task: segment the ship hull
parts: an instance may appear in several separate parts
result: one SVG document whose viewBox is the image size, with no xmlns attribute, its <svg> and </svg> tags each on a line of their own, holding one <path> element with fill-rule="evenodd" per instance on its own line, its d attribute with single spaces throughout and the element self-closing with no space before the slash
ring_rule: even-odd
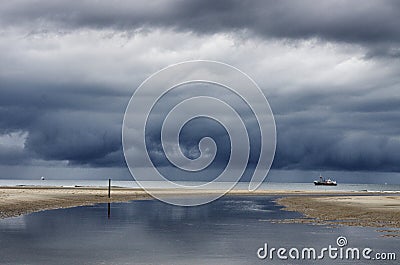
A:
<svg viewBox="0 0 400 265">
<path fill-rule="evenodd" d="M 318 182 L 314 182 L 315 185 L 320 186 L 318 185 L 325 186 L 337 186 L 337 184 L 335 183 L 326 183 Z"/>
</svg>

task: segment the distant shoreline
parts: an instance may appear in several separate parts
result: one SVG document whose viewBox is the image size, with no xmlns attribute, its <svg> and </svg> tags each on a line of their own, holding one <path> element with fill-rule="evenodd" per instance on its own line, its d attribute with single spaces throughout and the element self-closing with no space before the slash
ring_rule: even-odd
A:
<svg viewBox="0 0 400 265">
<path fill-rule="evenodd" d="M 338 224 L 400 228 L 400 193 L 365 192 L 355 191 L 322 191 L 280 190 L 258 190 L 254 192 L 243 190 L 231 190 L 228 195 L 280 196 L 277 202 L 288 210 L 300 212 L 315 220 L 291 220 L 295 222 L 327 222 L 331 220 L 345 220 L 342 222 L 334 222 Z M 153 199 L 144 190 L 139 189 L 112 187 L 111 198 L 108 198 L 107 188 L 101 187 L 69 187 L 27 186 L 0 187 L 0 218 L 13 217 L 39 211 L 62 208 L 66 208 L 112 202 L 126 202 L 134 200 Z M 189 190 L 184 192 L 162 189 L 153 189 L 157 194 L 169 196 L 180 196 L 203 195 L 221 191 L 216 190 L 200 191 Z M 372 218 L 363 218 L 368 215 Z"/>
</svg>

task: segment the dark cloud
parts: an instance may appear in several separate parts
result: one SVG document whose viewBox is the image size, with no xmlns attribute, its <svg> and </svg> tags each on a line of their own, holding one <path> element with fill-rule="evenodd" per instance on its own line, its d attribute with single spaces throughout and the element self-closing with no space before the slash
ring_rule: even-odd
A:
<svg viewBox="0 0 400 265">
<path fill-rule="evenodd" d="M 398 162 L 400 158 L 396 151 L 400 146 L 398 141 L 389 137 L 378 135 L 371 129 L 367 132 L 354 130 L 326 129 L 324 123 L 309 123 L 301 128 L 294 129 L 293 126 L 281 126 L 278 136 L 279 142 L 275 162 L 275 168 L 296 169 L 313 169 L 336 170 L 356 170 L 389 171 L 399 171 Z M 355 120 L 350 120 L 345 123 L 348 124 Z"/>
<path fill-rule="evenodd" d="M 398 137 L 400 133 L 400 128 L 396 125 L 400 112 L 399 106 L 400 100 L 399 96 L 392 93 L 390 88 L 382 87 L 378 89 L 372 89 L 369 93 L 364 90 L 359 91 L 350 87 L 339 92 L 334 88 L 323 91 L 307 92 L 300 90 L 285 97 L 279 97 L 270 99 L 277 123 L 278 141 L 276 157 L 274 163 L 274 168 L 300 169 L 363 170 L 392 171 L 399 171 L 398 162 L 400 158 L 395 151 L 400 145 Z"/>
<path fill-rule="evenodd" d="M 56 29 L 60 31 L 87 28 L 110 28 L 120 30 L 127 30 L 144 29 L 150 27 L 171 27 L 177 30 L 190 31 L 198 33 L 234 32 L 244 30 L 265 37 L 300 39 L 313 37 L 335 41 L 375 45 L 384 43 L 389 46 L 384 49 L 374 45 L 370 55 L 382 53 L 389 55 L 398 55 L 398 50 L 391 50 L 392 44 L 398 44 L 400 40 L 399 18 L 400 6 L 398 1 L 391 0 L 323 1 L 245 1 L 234 0 L 214 1 L 210 0 L 202 1 L 190 1 L 176 0 L 174 1 L 152 1 L 151 3 L 142 1 L 129 2 L 125 1 L 100 2 L 96 1 L 81 1 L 77 2 L 63 1 L 20 1 L 4 3 L 0 9 L 0 21 L 3 26 L 16 26 L 21 25 L 30 29 L 34 32 L 38 29 Z"/>
<path fill-rule="evenodd" d="M 7 149 L 4 154 L 8 152 L 8 156 L 0 155 L 1 160 L 4 164 L 29 162 L 29 158 L 48 160 L 67 161 L 72 165 L 115 166 L 123 166 L 121 138 L 122 115 L 130 96 L 121 97 L 120 92 L 109 89 L 106 94 L 104 87 L 94 88 L 80 84 L 68 86 L 42 83 L 41 85 L 33 83 L 28 84 L 23 81 L 17 81 L 13 83 L 3 83 L 0 94 L 0 135 L 15 132 L 29 132 L 23 149 L 13 150 Z"/>
<path fill-rule="evenodd" d="M 21 148 L 9 147 L 1 146 L 0 144 L 0 160 L 2 165 L 29 165 L 31 160 L 31 156 L 25 151 Z"/>
<path fill-rule="evenodd" d="M 101 113 L 80 113 L 79 111 L 74 113 L 47 114 L 40 117 L 35 124 L 29 128 L 30 132 L 26 142 L 26 148 L 34 152 L 42 158 L 49 160 L 66 160 L 72 163 L 84 164 L 104 158 L 112 153 L 121 149 L 120 128 L 120 120 L 114 121 L 112 115 Z"/>
</svg>

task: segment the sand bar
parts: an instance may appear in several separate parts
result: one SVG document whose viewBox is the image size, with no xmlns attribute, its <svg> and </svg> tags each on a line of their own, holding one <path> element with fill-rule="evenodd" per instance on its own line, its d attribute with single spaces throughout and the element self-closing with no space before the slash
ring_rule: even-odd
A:
<svg viewBox="0 0 400 265">
<path fill-rule="evenodd" d="M 303 219 L 291 220 L 294 222 L 305 222 L 329 224 L 335 224 L 355 226 L 364 226 L 394 228 L 400 228 L 400 194 L 394 194 L 390 195 L 370 196 L 294 196 L 277 199 L 277 203 L 284 206 L 286 210 L 299 212 L 312 219 Z"/>
<path fill-rule="evenodd" d="M 105 202 L 120 202 L 150 197 L 143 191 L 139 190 L 115 189 L 112 193 L 112 198 L 108 199 L 108 191 L 104 188 L 79 188 L 37 187 L 0 187 L 0 218 L 11 217 L 38 211 L 51 209 L 64 208 L 86 205 L 90 205 Z"/>
</svg>

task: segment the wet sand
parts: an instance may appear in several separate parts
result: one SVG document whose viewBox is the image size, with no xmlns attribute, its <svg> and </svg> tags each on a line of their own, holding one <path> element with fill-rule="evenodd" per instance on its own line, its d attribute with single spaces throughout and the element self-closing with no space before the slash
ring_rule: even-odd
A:
<svg viewBox="0 0 400 265">
<path fill-rule="evenodd" d="M 288 222 L 317 223 L 339 225 L 364 226 L 386 228 L 400 228 L 400 194 L 394 194 L 392 195 L 364 196 L 294 196 L 281 198 L 277 200 L 278 204 L 284 206 L 286 210 L 299 212 L 305 215 L 306 218 L 302 218 L 291 220 L 287 220 Z M 399 235 L 399 230 L 393 230 L 393 236 Z"/>
<path fill-rule="evenodd" d="M 77 206 L 90 205 L 98 203 L 111 202 L 120 202 L 138 199 L 150 198 L 145 192 L 140 190 L 116 189 L 112 190 L 112 198 L 108 198 L 108 190 L 104 188 L 79 188 L 37 187 L 0 187 L 0 218 L 12 217 L 33 212 L 52 209 L 73 207 Z"/>
</svg>

